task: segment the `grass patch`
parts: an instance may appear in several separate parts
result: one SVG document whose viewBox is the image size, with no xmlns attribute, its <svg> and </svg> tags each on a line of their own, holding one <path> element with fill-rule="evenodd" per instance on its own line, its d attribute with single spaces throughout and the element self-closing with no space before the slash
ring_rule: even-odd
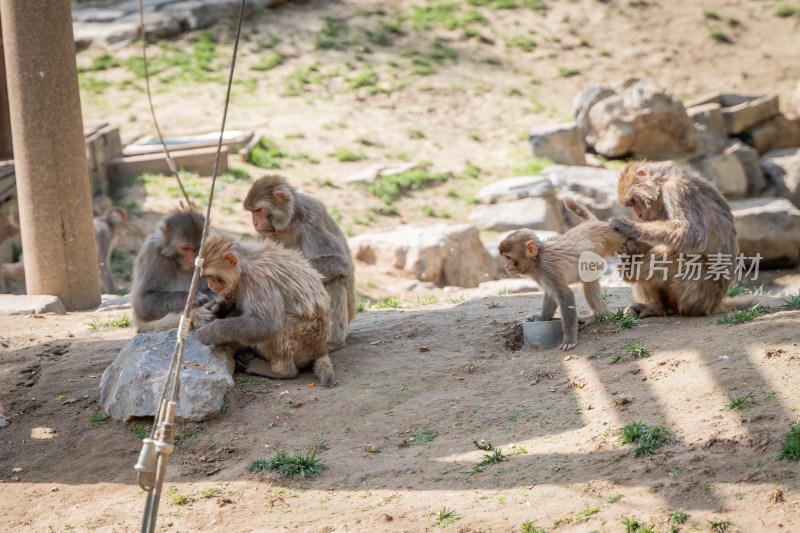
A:
<svg viewBox="0 0 800 533">
<path fill-rule="evenodd" d="M 447 181 L 451 175 L 444 173 L 432 173 L 424 168 L 416 168 L 391 176 L 379 176 L 374 184 L 359 184 L 369 192 L 382 200 L 388 205 L 411 190 L 422 190 L 434 185 Z"/>
<path fill-rule="evenodd" d="M 142 440 L 149 437 L 150 433 L 150 428 L 140 425 L 138 425 L 132 428 L 132 433 L 137 439 Z"/>
<path fill-rule="evenodd" d="M 284 58 L 282 54 L 279 53 L 275 53 L 271 56 L 267 57 L 262 57 L 260 61 L 250 67 L 251 70 L 258 71 L 267 71 L 275 68 L 280 65 L 284 62 Z"/>
<path fill-rule="evenodd" d="M 800 421 L 796 421 L 785 435 L 778 457 L 780 459 L 786 459 L 792 461 L 796 461 L 800 460 Z"/>
<path fill-rule="evenodd" d="M 474 465 L 473 466 L 473 472 L 479 472 L 483 471 L 486 467 L 506 460 L 504 454 L 503 456 L 502 450 L 498 448 L 489 453 L 483 455 L 483 459 Z"/>
<path fill-rule="evenodd" d="M 625 314 L 624 310 L 621 309 L 613 313 L 608 313 L 604 316 L 598 319 L 598 322 L 603 325 L 608 324 L 616 324 L 620 330 L 624 329 L 637 327 L 640 323 L 640 319 L 633 315 Z"/>
<path fill-rule="evenodd" d="M 369 299 L 366 299 L 359 301 L 357 305 L 357 311 L 360 312 L 370 308 L 370 307 L 372 303 Z"/>
<path fill-rule="evenodd" d="M 288 479 L 292 479 L 296 477 L 303 479 L 314 477 L 320 474 L 325 467 L 321 459 L 316 458 L 316 451 L 312 450 L 305 455 L 281 451 L 277 452 L 269 458 L 260 458 L 251 462 L 247 469 L 251 472 L 261 472 L 267 470 L 277 472 L 283 477 Z"/>
<path fill-rule="evenodd" d="M 96 316 L 89 325 L 91 330 L 97 330 L 108 327 L 129 327 L 132 325 L 132 321 L 131 317 L 127 314 L 123 314 L 122 316 L 117 317 L 104 321 L 100 321 Z"/>
<path fill-rule="evenodd" d="M 372 307 L 379 308 L 399 308 L 402 303 L 398 297 L 390 296 L 388 297 L 382 297 L 372 305 Z"/>
<path fill-rule="evenodd" d="M 438 437 L 438 432 L 432 429 L 428 425 L 423 428 L 418 432 L 413 432 L 407 441 L 411 445 L 419 445 L 426 444 L 432 441 Z"/>
<path fill-rule="evenodd" d="M 536 42 L 532 39 L 528 37 L 522 35 L 513 37 L 508 41 L 509 45 L 518 47 L 520 49 L 525 52 L 530 52 L 534 50 L 536 46 Z"/>
<path fill-rule="evenodd" d="M 434 295 L 429 295 L 421 298 L 418 295 L 417 299 L 418 305 L 432 305 L 437 304 L 439 300 L 438 296 Z"/>
<path fill-rule="evenodd" d="M 533 521 L 527 521 L 522 523 L 520 531 L 523 533 L 549 533 L 544 529 L 535 527 Z"/>
<path fill-rule="evenodd" d="M 259 141 L 250 151 L 247 156 L 247 161 L 252 164 L 261 168 L 272 169 L 277 169 L 281 168 L 282 164 L 281 160 L 289 156 L 273 141 L 263 136 Z"/>
<path fill-rule="evenodd" d="M 633 451 L 635 458 L 658 453 L 658 449 L 672 440 L 668 430 L 662 426 L 656 426 L 650 427 L 640 422 L 633 422 L 623 427 L 620 431 L 620 442 L 624 444 L 630 443 L 635 444 Z"/>
<path fill-rule="evenodd" d="M 743 285 L 736 283 L 729 288 L 727 295 L 729 297 L 734 297 L 744 295 L 750 295 L 761 296 L 765 295 L 763 287 L 763 284 L 755 289 L 751 289 Z"/>
<path fill-rule="evenodd" d="M 85 76 L 79 76 L 79 85 L 80 89 L 88 93 L 93 94 L 102 94 L 110 87 L 111 83 L 107 81 L 103 80 L 97 80 L 93 78 L 83 77 Z"/>
<path fill-rule="evenodd" d="M 339 149 L 332 151 L 328 155 L 337 159 L 341 162 L 354 162 L 362 160 L 366 158 L 366 154 L 362 151 L 358 150 L 358 151 L 347 148 Z"/>
<path fill-rule="evenodd" d="M 690 515 L 686 511 L 681 508 L 677 508 L 674 512 L 668 514 L 667 517 L 670 522 L 677 524 L 682 524 L 688 519 Z"/>
<path fill-rule="evenodd" d="M 721 519 L 714 518 L 707 521 L 712 530 L 718 533 L 725 533 L 728 529 L 728 528 L 732 523 L 731 519 L 719 520 Z"/>
<path fill-rule="evenodd" d="M 186 444 L 190 440 L 196 439 L 204 430 L 201 428 L 192 428 L 187 430 L 183 433 L 179 434 L 175 434 L 174 440 L 177 445 L 182 446 Z"/>
<path fill-rule="evenodd" d="M 782 299 L 784 303 L 780 307 L 781 310 L 800 310 L 800 290 L 796 295 L 790 295 L 787 297 Z"/>
<path fill-rule="evenodd" d="M 108 53 L 104 53 L 94 58 L 90 67 L 80 68 L 78 70 L 79 72 L 94 71 L 101 71 L 119 67 L 121 66 L 121 62 Z"/>
<path fill-rule="evenodd" d="M 649 349 L 645 346 L 637 341 L 635 341 L 625 346 L 625 354 L 633 356 L 634 359 L 638 359 L 650 355 Z"/>
<path fill-rule="evenodd" d="M 752 392 L 745 395 L 731 395 L 729 392 L 727 395 L 729 400 L 725 407 L 730 410 L 746 410 L 750 408 L 758 403 L 753 397 L 753 393 Z"/>
<path fill-rule="evenodd" d="M 354 77 L 348 80 L 350 84 L 351 88 L 369 87 L 374 86 L 377 82 L 377 75 L 375 71 L 371 66 L 368 66 Z"/>
<path fill-rule="evenodd" d="M 560 69 L 559 67 L 559 75 L 562 77 L 571 77 L 576 76 L 580 74 L 580 69 L 576 68 L 565 67 L 561 67 Z"/>
<path fill-rule="evenodd" d="M 624 533 L 659 533 L 655 530 L 655 526 L 653 524 L 649 525 L 645 525 L 634 518 L 625 518 L 621 521 L 626 528 Z"/>
<path fill-rule="evenodd" d="M 92 427 L 98 427 L 106 423 L 110 418 L 110 414 L 98 412 L 90 415 L 90 420 Z"/>
<path fill-rule="evenodd" d="M 720 20 L 720 18 L 719 14 L 715 11 L 711 9 L 705 9 L 703 13 L 705 18 L 711 20 Z"/>
<path fill-rule="evenodd" d="M 726 313 L 721 317 L 716 320 L 717 324 L 735 325 L 750 321 L 769 312 L 767 309 L 759 305 L 752 306 L 754 307 L 741 310 L 733 310 Z"/>
<path fill-rule="evenodd" d="M 554 165 L 554 162 L 548 158 L 537 157 L 530 162 L 513 170 L 515 176 L 524 176 L 539 175 L 546 168 Z"/>
<path fill-rule="evenodd" d="M 730 44 L 733 42 L 727 34 L 723 30 L 719 29 L 715 29 L 710 31 L 709 36 L 712 40 L 722 43 L 726 44 Z"/>
<path fill-rule="evenodd" d="M 437 527 L 444 527 L 449 524 L 461 518 L 462 517 L 458 516 L 455 510 L 451 510 L 444 506 L 438 513 L 431 513 L 434 517 Z"/>
<path fill-rule="evenodd" d="M 780 5 L 775 12 L 775 16 L 782 18 L 787 18 L 798 14 L 798 10 L 796 8 L 786 5 Z"/>
</svg>

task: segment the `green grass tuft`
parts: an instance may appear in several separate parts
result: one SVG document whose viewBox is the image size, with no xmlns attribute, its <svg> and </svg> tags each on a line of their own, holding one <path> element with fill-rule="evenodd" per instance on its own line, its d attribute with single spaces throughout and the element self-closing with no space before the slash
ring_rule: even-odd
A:
<svg viewBox="0 0 800 533">
<path fill-rule="evenodd" d="M 669 521 L 678 524 L 682 524 L 688 519 L 690 515 L 682 508 L 678 508 L 673 512 L 667 515 Z"/>
<path fill-rule="evenodd" d="M 623 427 L 620 431 L 620 443 L 631 443 L 635 444 L 633 451 L 635 458 L 658 453 L 658 449 L 672 440 L 671 436 L 666 428 L 662 426 L 649 427 L 641 422 L 633 422 Z"/>
<path fill-rule="evenodd" d="M 718 533 L 725 533 L 728 529 L 728 528 L 732 523 L 731 519 L 720 520 L 715 517 L 715 518 L 708 520 L 707 521 L 712 530 Z"/>
<path fill-rule="evenodd" d="M 269 458 L 260 458 L 251 462 L 247 469 L 251 472 L 260 472 L 266 470 L 277 472 L 283 477 L 288 479 L 292 479 L 296 477 L 303 479 L 314 477 L 320 474 L 325 467 L 321 459 L 316 458 L 316 452 L 312 450 L 305 455 L 281 451 L 277 452 Z"/>
<path fill-rule="evenodd" d="M 413 432 L 407 441 L 409 445 L 419 445 L 426 444 L 438 437 L 438 432 L 432 429 L 428 425 L 423 428 L 418 432 Z"/>
<path fill-rule="evenodd" d="M 800 290 L 796 295 L 790 295 L 782 300 L 784 303 L 780 306 L 780 310 L 800 310 Z"/>
<path fill-rule="evenodd" d="M 434 185 L 447 181 L 451 175 L 444 173 L 432 173 L 423 168 L 416 168 L 391 176 L 379 176 L 374 184 L 362 184 L 370 193 L 389 204 L 411 190 L 422 190 Z"/>
<path fill-rule="evenodd" d="M 90 420 L 92 427 L 98 427 L 106 423 L 110 418 L 110 414 L 98 412 L 90 415 Z"/>
<path fill-rule="evenodd" d="M 126 314 L 122 314 L 124 315 L 117 317 L 104 321 L 100 321 L 96 316 L 93 320 L 89 325 L 90 329 L 97 330 L 108 327 L 130 327 L 132 324 L 132 320 L 130 316 Z"/>
<path fill-rule="evenodd" d="M 780 459 L 786 459 L 792 461 L 796 461 L 800 460 L 800 421 L 796 421 L 785 435 L 778 457 Z"/>
<path fill-rule="evenodd" d="M 278 147 L 275 142 L 263 136 L 251 150 L 247 156 L 247 161 L 252 164 L 261 168 L 272 169 L 278 169 L 282 167 L 281 159 L 288 157 L 288 154 Z"/>
<path fill-rule="evenodd" d="M 623 329 L 637 327 L 640 323 L 640 319 L 633 315 L 625 314 L 624 310 L 621 309 L 613 313 L 609 313 L 599 319 L 597 322 L 604 325 L 612 323 L 618 325 L 620 330 Z"/>
<path fill-rule="evenodd" d="M 721 317 L 716 320 L 717 324 L 735 325 L 750 321 L 769 312 L 768 309 L 759 305 L 756 305 L 750 308 L 741 310 L 733 310 L 726 313 Z"/>
<path fill-rule="evenodd" d="M 750 408 L 758 403 L 753 397 L 753 393 L 752 392 L 745 395 L 732 395 L 728 392 L 728 397 L 729 401 L 725 407 L 730 410 L 746 410 Z"/>
</svg>

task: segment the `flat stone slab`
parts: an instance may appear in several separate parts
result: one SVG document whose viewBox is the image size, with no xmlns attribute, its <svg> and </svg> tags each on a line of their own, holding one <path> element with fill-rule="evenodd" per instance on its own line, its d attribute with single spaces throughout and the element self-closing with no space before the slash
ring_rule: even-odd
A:
<svg viewBox="0 0 800 533">
<path fill-rule="evenodd" d="M 100 405 L 112 418 L 126 421 L 135 417 L 155 417 L 157 402 L 160 398 L 176 342 L 177 328 L 167 331 L 136 335 L 121 351 L 113 363 L 104 371 L 100 385 L 101 390 Z M 180 372 L 180 386 L 176 416 L 177 420 L 202 421 L 215 417 L 220 413 L 223 403 L 224 395 L 233 388 L 234 363 L 230 356 L 200 343 L 194 339 L 194 334 L 190 333 L 185 343 L 183 363 Z"/>
<path fill-rule="evenodd" d="M 17 315 L 38 314 L 51 312 L 62 315 L 66 314 L 65 308 L 59 297 L 48 295 L 18 295 L 2 294 L 0 297 L 0 314 L 11 315 Z"/>
</svg>

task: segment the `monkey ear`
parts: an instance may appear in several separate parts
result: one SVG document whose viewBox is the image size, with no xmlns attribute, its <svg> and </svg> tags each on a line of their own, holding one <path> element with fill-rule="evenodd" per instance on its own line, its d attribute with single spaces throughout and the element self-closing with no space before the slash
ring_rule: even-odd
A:
<svg viewBox="0 0 800 533">
<path fill-rule="evenodd" d="M 236 267 L 238 264 L 238 258 L 231 252 L 226 252 L 223 257 L 227 264 L 232 267 Z"/>
<path fill-rule="evenodd" d="M 278 190 L 276 190 L 273 194 L 276 199 L 280 202 L 285 203 L 289 202 L 291 198 L 290 195 L 282 191 Z"/>
<path fill-rule="evenodd" d="M 636 175 L 639 180 L 644 181 L 648 180 L 651 176 L 650 171 L 650 169 L 646 167 L 641 167 L 636 170 Z"/>
<path fill-rule="evenodd" d="M 162 221 L 159 226 L 159 228 L 163 234 L 167 234 L 168 230 L 166 223 Z"/>
<path fill-rule="evenodd" d="M 533 240 L 528 240 L 530 241 L 525 242 L 525 248 L 527 256 L 530 258 L 536 257 L 538 253 L 538 248 L 536 244 Z"/>
</svg>

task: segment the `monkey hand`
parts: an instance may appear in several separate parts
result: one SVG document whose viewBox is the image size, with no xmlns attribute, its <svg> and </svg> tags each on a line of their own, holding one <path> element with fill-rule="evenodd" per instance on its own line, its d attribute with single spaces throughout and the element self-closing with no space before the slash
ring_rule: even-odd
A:
<svg viewBox="0 0 800 533">
<path fill-rule="evenodd" d="M 636 230 L 635 223 L 631 220 L 620 217 L 614 217 L 609 220 L 612 229 L 616 230 L 624 235 L 634 239 L 639 236 L 639 232 Z"/>
<path fill-rule="evenodd" d="M 197 341 L 205 345 L 210 345 L 214 344 L 215 336 L 214 331 L 213 324 L 206 324 L 199 328 L 195 332 L 195 337 Z"/>
<path fill-rule="evenodd" d="M 193 307 L 199 307 L 205 304 L 212 299 L 206 294 L 200 291 L 197 291 L 194 296 Z"/>
<path fill-rule="evenodd" d="M 211 305 L 207 304 L 201 307 L 193 309 L 191 312 L 191 324 L 194 329 L 199 329 L 215 320 L 215 311 L 216 303 L 211 301 Z"/>
</svg>

